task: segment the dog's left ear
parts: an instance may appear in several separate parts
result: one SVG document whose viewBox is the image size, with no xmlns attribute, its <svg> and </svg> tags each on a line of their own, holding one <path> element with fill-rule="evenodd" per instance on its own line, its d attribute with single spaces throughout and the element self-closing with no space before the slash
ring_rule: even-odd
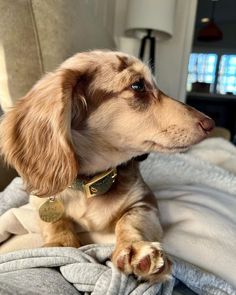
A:
<svg viewBox="0 0 236 295">
<path fill-rule="evenodd" d="M 74 181 L 78 172 L 78 164 L 71 137 L 71 107 L 73 94 L 80 76 L 78 72 L 62 68 L 52 73 L 49 73 L 34 86 L 25 97 L 21 98 L 12 109 L 4 117 L 0 126 L 0 145 L 1 151 L 7 163 L 15 167 L 26 183 L 29 191 L 40 196 L 49 196 L 54 195 L 63 190 Z"/>
</svg>

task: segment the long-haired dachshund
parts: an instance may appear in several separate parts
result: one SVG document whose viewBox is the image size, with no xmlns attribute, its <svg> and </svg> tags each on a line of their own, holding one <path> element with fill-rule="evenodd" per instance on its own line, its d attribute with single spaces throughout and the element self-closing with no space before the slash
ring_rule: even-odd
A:
<svg viewBox="0 0 236 295">
<path fill-rule="evenodd" d="M 81 247 L 80 235 L 76 233 L 78 228 L 88 232 L 98 232 L 102 234 L 114 233 L 116 240 L 112 261 L 119 269 L 127 274 L 133 274 L 145 280 L 154 281 L 165 281 L 171 270 L 171 263 L 165 254 L 160 244 L 162 233 L 156 199 L 141 177 L 136 157 L 149 152 L 179 152 L 204 139 L 215 125 L 210 118 L 190 107 L 167 96 L 157 87 L 148 67 L 136 58 L 120 52 L 92 51 L 77 54 L 67 60 L 55 71 L 47 74 L 22 98 L 16 104 L 4 117 L 0 126 L 1 151 L 7 163 L 14 166 L 25 182 L 29 191 L 34 195 L 38 208 L 41 232 L 46 246 L 64 246 Z"/>
</svg>

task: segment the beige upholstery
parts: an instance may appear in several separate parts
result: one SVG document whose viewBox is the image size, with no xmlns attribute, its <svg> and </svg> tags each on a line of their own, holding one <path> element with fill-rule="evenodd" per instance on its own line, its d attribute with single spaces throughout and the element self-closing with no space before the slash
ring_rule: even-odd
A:
<svg viewBox="0 0 236 295">
<path fill-rule="evenodd" d="M 97 23 L 97 18 L 92 14 L 91 7 L 86 0 L 0 0 L 0 102 L 1 107 L 5 112 L 20 97 L 24 95 L 41 76 L 45 72 L 52 70 L 60 64 L 63 60 L 77 52 L 97 48 L 115 48 L 112 36 L 109 36 L 106 30 L 101 24 Z M 4 179 L 8 179 L 5 174 L 5 170 L 0 163 L 0 185 L 1 187 L 7 183 Z"/>
<path fill-rule="evenodd" d="M 42 74 L 42 69 L 41 62 L 39 55 L 38 43 L 36 39 L 36 34 L 33 22 L 32 6 L 30 5 L 30 1 L 2 0 L 0 3 L 0 11 L 1 15 L 0 24 L 0 78 L 1 76 L 0 85 L 0 97 L 3 110 L 6 110 L 18 97 L 23 95 Z"/>
<path fill-rule="evenodd" d="M 0 0 L 0 11 L 1 15 L 0 22 L 0 100 L 3 110 L 5 110 L 20 97 L 26 93 L 36 80 L 40 78 L 43 72 L 52 70 L 65 59 L 76 52 L 96 48 L 114 48 L 114 44 L 112 39 L 101 25 L 97 23 L 95 18 L 85 0 L 49 0 L 45 1 L 39 0 Z"/>
</svg>

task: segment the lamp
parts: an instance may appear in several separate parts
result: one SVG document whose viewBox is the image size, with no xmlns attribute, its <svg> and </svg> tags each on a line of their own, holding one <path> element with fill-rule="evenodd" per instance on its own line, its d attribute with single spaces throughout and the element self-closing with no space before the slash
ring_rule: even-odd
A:
<svg viewBox="0 0 236 295">
<path fill-rule="evenodd" d="M 148 40 L 150 44 L 149 60 L 152 67 L 152 71 L 154 75 L 155 69 L 155 49 L 156 39 L 161 40 L 170 38 L 173 34 L 174 19 L 175 7 L 175 0 L 128 0 L 127 14 L 126 21 L 126 31 L 127 35 L 131 36 L 140 37 L 142 38 L 139 55 L 140 59 L 144 59 L 145 52 Z"/>
<path fill-rule="evenodd" d="M 219 27 L 216 25 L 215 20 L 215 14 L 216 4 L 218 0 L 211 0 L 212 2 L 211 12 L 211 16 L 207 23 L 206 24 L 198 33 L 197 37 L 198 41 L 209 42 L 214 41 L 218 41 L 222 40 L 223 36 L 223 34 Z"/>
</svg>

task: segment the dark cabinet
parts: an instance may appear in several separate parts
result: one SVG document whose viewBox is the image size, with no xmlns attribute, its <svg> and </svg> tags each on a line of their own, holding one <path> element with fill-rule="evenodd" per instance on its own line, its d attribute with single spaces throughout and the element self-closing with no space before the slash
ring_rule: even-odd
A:
<svg viewBox="0 0 236 295">
<path fill-rule="evenodd" d="M 236 97 L 226 96 L 221 95 L 219 96 L 215 96 L 207 94 L 201 93 L 193 94 L 189 93 L 187 97 L 187 103 L 200 111 L 206 114 L 215 120 L 217 126 L 224 127 L 228 129 L 231 133 L 232 139 L 235 137 L 236 133 Z"/>
</svg>

